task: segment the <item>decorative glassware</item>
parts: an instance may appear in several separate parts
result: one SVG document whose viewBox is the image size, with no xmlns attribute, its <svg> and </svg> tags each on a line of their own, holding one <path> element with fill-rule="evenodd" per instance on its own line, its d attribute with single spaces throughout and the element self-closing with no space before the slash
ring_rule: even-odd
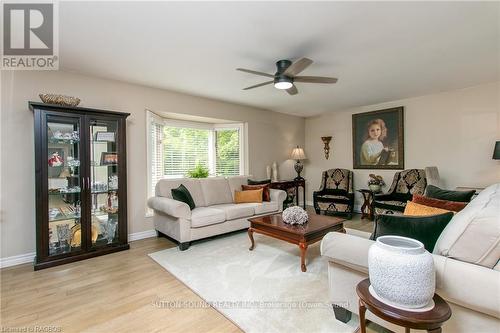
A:
<svg viewBox="0 0 500 333">
<path fill-rule="evenodd" d="M 70 229 L 68 224 L 62 224 L 56 226 L 59 243 L 60 248 L 66 249 L 69 247 L 70 233 Z"/>
<path fill-rule="evenodd" d="M 112 242 L 115 237 L 115 235 L 117 227 L 117 221 L 110 219 L 107 224 L 106 227 L 106 236 L 108 243 L 112 243 Z"/>
</svg>

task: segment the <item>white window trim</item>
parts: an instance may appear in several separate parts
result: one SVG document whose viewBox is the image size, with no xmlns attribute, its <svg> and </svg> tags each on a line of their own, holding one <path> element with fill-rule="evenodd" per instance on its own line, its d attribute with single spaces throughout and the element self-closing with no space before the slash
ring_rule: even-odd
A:
<svg viewBox="0 0 500 333">
<path fill-rule="evenodd" d="M 189 121 L 165 118 L 158 115 L 149 109 L 145 109 L 146 113 L 146 127 L 147 177 L 147 194 L 146 201 L 154 191 L 152 183 L 152 163 L 151 158 L 153 150 L 151 137 L 152 125 L 153 121 L 159 123 L 163 123 L 164 126 L 169 126 L 189 128 L 207 129 L 212 131 L 209 140 L 209 168 L 211 176 L 215 174 L 215 153 L 213 150 L 215 146 L 215 131 L 218 129 L 238 129 L 240 134 L 240 175 L 245 175 L 249 173 L 248 136 L 248 123 L 244 122 L 232 123 L 221 123 L 217 124 L 211 123 L 199 122 L 188 120 Z M 153 217 L 153 211 L 146 205 L 146 217 Z"/>
<path fill-rule="evenodd" d="M 146 202 L 154 191 L 152 187 L 152 167 L 151 158 L 153 149 L 151 140 L 151 136 L 150 134 L 152 130 L 152 125 L 153 121 L 160 123 L 164 121 L 163 119 L 150 110 L 146 109 L 146 142 L 147 148 L 146 146 L 147 156 L 146 158 L 147 162 L 147 177 L 146 175 L 147 191 Z M 149 208 L 146 203 L 146 208 L 145 217 L 153 217 L 153 210 Z"/>
<path fill-rule="evenodd" d="M 230 123 L 226 124 L 214 124 L 214 132 L 219 129 L 235 129 L 239 130 L 240 136 L 239 134 L 240 163 L 240 167 L 239 174 L 244 175 L 248 174 L 247 157 L 246 150 L 247 144 L 247 138 L 245 129 L 246 127 L 246 123 Z M 215 160 L 214 165 L 215 167 Z"/>
</svg>

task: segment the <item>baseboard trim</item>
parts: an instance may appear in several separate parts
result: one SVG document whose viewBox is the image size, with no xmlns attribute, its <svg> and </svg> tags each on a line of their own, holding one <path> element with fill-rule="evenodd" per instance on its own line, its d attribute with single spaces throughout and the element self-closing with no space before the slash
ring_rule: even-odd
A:
<svg viewBox="0 0 500 333">
<path fill-rule="evenodd" d="M 28 253 L 9 257 L 4 258 L 0 258 L 0 268 L 4 268 L 18 265 L 28 263 L 32 263 L 34 260 L 36 254 L 37 253 L 33 252 L 32 253 Z"/>
<path fill-rule="evenodd" d="M 143 239 L 147 238 L 156 237 L 157 235 L 155 228 L 150 230 L 145 231 L 129 234 L 128 237 L 128 241 L 134 241 Z"/>
<path fill-rule="evenodd" d="M 29 253 L 18 255 L 2 258 L 0 258 L 0 268 L 4 268 L 28 263 L 33 263 L 36 253 L 32 252 L 33 253 Z M 146 231 L 134 233 L 128 235 L 128 241 L 134 241 L 143 239 L 147 238 L 156 237 L 156 230 L 152 229 Z"/>
</svg>

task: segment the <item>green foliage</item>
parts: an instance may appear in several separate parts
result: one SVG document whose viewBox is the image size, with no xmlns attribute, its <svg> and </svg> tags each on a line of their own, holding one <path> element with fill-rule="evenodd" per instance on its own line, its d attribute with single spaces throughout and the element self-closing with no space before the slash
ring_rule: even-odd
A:
<svg viewBox="0 0 500 333">
<path fill-rule="evenodd" d="M 197 164 L 195 168 L 190 170 L 187 172 L 187 176 L 190 178 L 207 178 L 209 175 L 209 169 L 200 164 Z"/>
<path fill-rule="evenodd" d="M 216 163 L 217 175 L 227 176 L 239 174 L 239 166 L 240 162 L 239 153 L 239 134 L 238 130 L 231 129 L 229 130 L 220 130 L 216 132 Z"/>
<path fill-rule="evenodd" d="M 208 167 L 208 149 L 209 131 L 202 129 L 165 127 L 164 132 L 164 174 L 177 176 L 182 175 L 187 171 L 198 165 Z"/>
</svg>

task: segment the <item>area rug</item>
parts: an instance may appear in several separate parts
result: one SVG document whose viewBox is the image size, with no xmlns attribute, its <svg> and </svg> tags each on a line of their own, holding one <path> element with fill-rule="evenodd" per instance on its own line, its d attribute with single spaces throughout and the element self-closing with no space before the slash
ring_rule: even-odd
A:
<svg viewBox="0 0 500 333">
<path fill-rule="evenodd" d="M 253 251 L 249 251 L 249 241 L 246 231 L 219 237 L 202 242 L 195 242 L 187 251 L 180 251 L 176 248 L 171 248 L 148 255 L 186 285 L 230 320 L 246 332 L 354 332 L 358 324 L 356 316 L 346 324 L 336 320 L 331 306 L 328 301 L 327 261 L 319 254 L 319 242 L 309 247 L 307 255 L 307 272 L 300 272 L 300 254 L 298 246 L 254 233 L 256 247 Z"/>
</svg>

